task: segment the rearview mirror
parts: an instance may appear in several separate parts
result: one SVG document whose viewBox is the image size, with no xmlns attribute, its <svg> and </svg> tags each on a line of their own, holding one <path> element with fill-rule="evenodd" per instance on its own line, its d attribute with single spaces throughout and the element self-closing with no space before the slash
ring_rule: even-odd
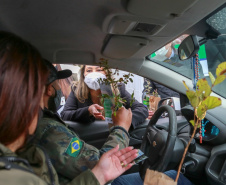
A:
<svg viewBox="0 0 226 185">
<path fill-rule="evenodd" d="M 181 61 L 188 59 L 192 57 L 198 52 L 199 48 L 199 43 L 197 37 L 198 36 L 192 35 L 191 35 L 187 37 L 183 40 L 178 49 L 178 52 L 180 60 L 183 60 Z"/>
</svg>

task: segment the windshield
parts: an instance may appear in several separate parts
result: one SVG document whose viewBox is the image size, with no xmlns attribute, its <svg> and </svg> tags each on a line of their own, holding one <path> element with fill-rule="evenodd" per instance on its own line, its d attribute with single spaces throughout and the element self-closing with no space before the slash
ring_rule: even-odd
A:
<svg viewBox="0 0 226 185">
<path fill-rule="evenodd" d="M 220 32 L 220 34 L 217 39 L 213 40 L 209 40 L 203 45 L 201 45 L 198 53 L 198 57 L 199 63 L 199 78 L 205 77 L 210 83 L 209 72 L 210 72 L 215 76 L 217 66 L 222 62 L 226 61 L 226 8 L 224 8 L 218 12 L 207 19 L 206 23 L 216 30 Z M 181 61 L 177 54 L 177 49 L 182 41 L 188 35 L 183 35 L 158 50 L 154 53 L 151 54 L 147 57 L 153 62 L 155 62 L 168 68 L 184 76 L 193 80 L 194 73 L 192 67 L 193 62 L 193 58 L 187 60 Z M 213 90 L 216 93 L 226 98 L 226 91 L 224 90 L 226 86 L 226 80 L 220 84 L 214 87 Z"/>
</svg>

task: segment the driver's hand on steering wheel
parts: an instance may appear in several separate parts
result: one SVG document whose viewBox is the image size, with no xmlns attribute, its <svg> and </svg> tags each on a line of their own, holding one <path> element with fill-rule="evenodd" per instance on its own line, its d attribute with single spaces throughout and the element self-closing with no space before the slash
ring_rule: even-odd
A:
<svg viewBox="0 0 226 185">
<path fill-rule="evenodd" d="M 149 110 L 148 113 L 149 113 L 148 118 L 149 119 L 151 119 L 154 114 L 154 111 Z"/>
</svg>

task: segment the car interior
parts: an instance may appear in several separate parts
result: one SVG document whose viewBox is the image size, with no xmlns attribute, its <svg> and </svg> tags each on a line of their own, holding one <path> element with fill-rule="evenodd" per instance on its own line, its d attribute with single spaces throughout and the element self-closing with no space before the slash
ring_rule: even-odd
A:
<svg viewBox="0 0 226 185">
<path fill-rule="evenodd" d="M 95 1 L 87 0 L 82 1 L 68 0 L 41 0 L 37 1 L 21 0 L 0 0 L 0 29 L 14 33 L 33 44 L 40 52 L 43 57 L 55 64 L 94 65 L 99 65 L 100 57 L 108 60 L 109 67 L 126 71 L 149 79 L 165 86 L 179 93 L 180 97 L 180 110 L 167 106 L 162 106 L 166 100 L 173 100 L 170 96 L 160 103 L 157 110 L 151 120 L 147 120 L 135 128 L 129 129 L 130 139 L 130 145 L 143 150 L 148 159 L 130 169 L 127 173 L 139 172 L 143 178 L 147 168 L 160 171 L 177 170 L 185 148 L 194 128 L 189 122 L 194 118 L 194 110 L 186 95 L 186 89 L 182 81 L 186 82 L 187 86 L 192 90 L 194 85 L 194 65 L 191 65 L 194 54 L 184 60 L 180 60 L 177 53 L 167 58 L 155 56 L 161 54 L 163 47 L 170 43 L 176 43 L 178 38 L 184 37 L 179 44 L 187 37 L 194 36 L 197 40 L 200 49 L 195 52 L 199 51 L 199 60 L 201 66 L 199 77 L 205 78 L 210 82 L 209 72 L 215 73 L 218 65 L 226 60 L 226 0 L 220 0 L 141 0 L 99 0 Z M 226 185 L 226 81 L 213 88 L 212 95 L 220 98 L 222 102 L 221 106 L 207 111 L 206 115 L 202 122 L 204 133 L 200 144 L 200 130 L 198 129 L 186 155 L 182 168 L 184 175 L 195 184 L 220 185 Z M 75 131 L 84 141 L 99 148 L 103 145 L 109 134 L 109 128 L 105 121 L 98 120 L 87 125 L 72 121 L 66 121 L 69 127 Z M 157 140 L 157 147 L 152 143 Z M 200 51 L 204 49 L 204 56 Z M 175 61 L 173 56 L 178 57 Z M 162 116 L 166 112 L 166 116 Z"/>
</svg>

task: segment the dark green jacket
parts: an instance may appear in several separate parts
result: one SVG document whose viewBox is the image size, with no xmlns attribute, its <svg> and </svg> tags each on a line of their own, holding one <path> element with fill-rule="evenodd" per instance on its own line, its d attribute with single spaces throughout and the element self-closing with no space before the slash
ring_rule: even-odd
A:
<svg viewBox="0 0 226 185">
<path fill-rule="evenodd" d="M 50 157 L 53 165 L 58 173 L 60 183 L 67 183 L 84 171 L 88 169 L 92 169 L 97 163 L 101 155 L 105 152 L 113 148 L 119 143 L 121 149 L 127 147 L 129 143 L 129 136 L 127 132 L 121 127 L 113 127 L 108 138 L 103 146 L 100 150 L 86 143 L 79 138 L 74 131 L 70 130 L 60 118 L 55 114 L 47 110 L 43 110 L 43 118 L 39 122 L 35 134 L 35 143 L 43 147 Z"/>
<path fill-rule="evenodd" d="M 56 172 L 48 158 L 41 148 L 33 146 L 28 147 L 22 150 L 16 154 L 0 143 L 0 185 L 49 185 L 47 184 L 55 185 L 59 185 L 57 173 Z M 77 177 L 73 179 L 70 183 L 67 183 L 67 185 L 88 185 L 90 184 L 99 185 L 99 183 L 91 171 L 87 169 L 87 171 L 81 174 Z"/>
</svg>

